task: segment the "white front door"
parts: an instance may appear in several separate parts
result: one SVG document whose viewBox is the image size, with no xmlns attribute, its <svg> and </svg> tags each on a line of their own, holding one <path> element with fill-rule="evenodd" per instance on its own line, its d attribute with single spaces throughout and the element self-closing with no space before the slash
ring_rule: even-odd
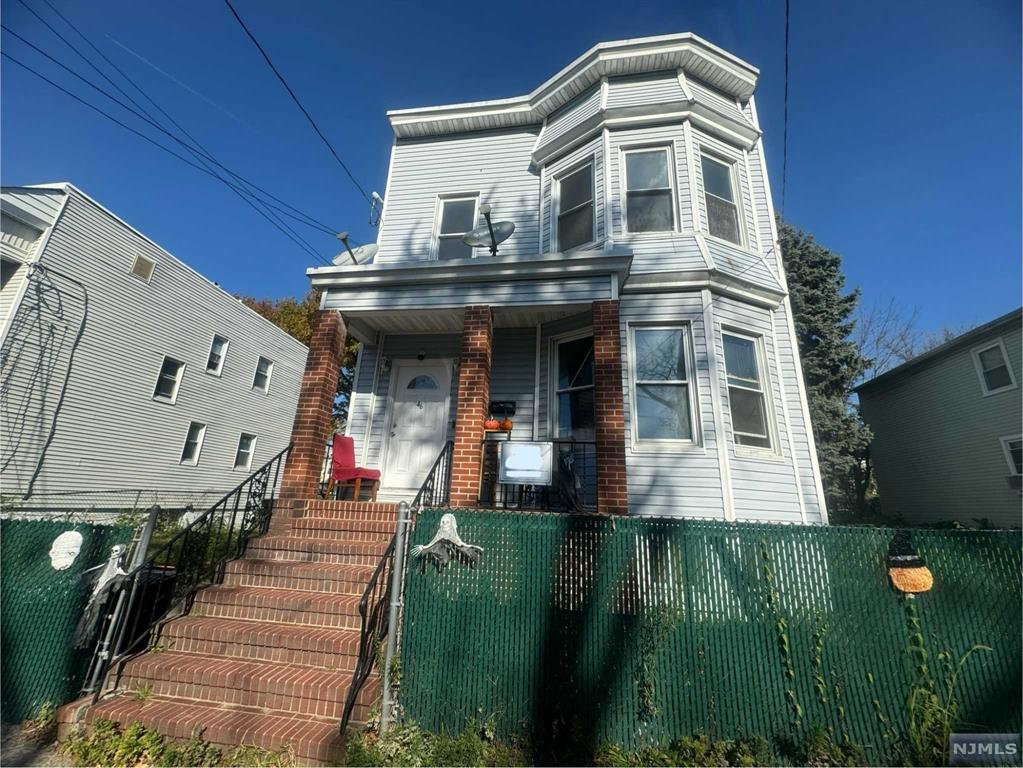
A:
<svg viewBox="0 0 1023 768">
<path fill-rule="evenodd" d="M 449 403 L 451 366 L 447 361 L 396 361 L 392 382 L 392 403 L 390 411 L 387 454 L 382 481 L 384 487 L 396 489 L 419 489 L 446 441 Z"/>
</svg>

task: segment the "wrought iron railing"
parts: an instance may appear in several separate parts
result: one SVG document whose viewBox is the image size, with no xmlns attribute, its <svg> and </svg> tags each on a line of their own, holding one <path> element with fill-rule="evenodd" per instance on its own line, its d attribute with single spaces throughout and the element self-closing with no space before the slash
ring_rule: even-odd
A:
<svg viewBox="0 0 1023 768">
<path fill-rule="evenodd" d="M 528 509 L 563 512 L 592 512 L 596 510 L 597 496 L 597 455 L 595 442 L 566 438 L 547 441 L 553 443 L 552 470 L 552 481 L 550 485 L 510 484 L 499 483 L 499 446 L 515 440 L 509 439 L 485 439 L 482 445 L 482 472 L 479 505 L 494 508 Z"/>
<path fill-rule="evenodd" d="M 343 736 L 346 732 L 359 697 L 382 650 L 385 654 L 383 675 L 385 695 L 384 706 L 386 710 L 389 673 L 387 668 L 394 653 L 394 644 L 397 632 L 391 632 L 392 626 L 399 621 L 398 614 L 407 551 L 408 531 L 414 524 L 415 515 L 423 506 L 436 507 L 447 506 L 450 498 L 450 486 L 453 455 L 453 441 L 448 441 L 438 456 L 411 505 L 400 505 L 396 531 L 368 583 L 360 600 L 359 607 L 361 622 L 359 652 L 339 726 Z M 386 723 L 387 713 L 382 711 L 382 722 Z M 388 646 L 383 650 L 381 645 L 386 639 Z"/>
<path fill-rule="evenodd" d="M 155 636 L 158 625 L 171 616 L 186 612 L 196 592 L 204 587 L 222 581 L 226 562 L 242 556 L 250 539 L 268 531 L 277 485 L 290 445 L 253 473 L 200 516 L 159 546 L 140 563 L 120 579 L 120 588 L 109 596 L 103 609 L 106 613 L 98 623 L 99 640 L 87 680 L 95 681 L 86 692 L 93 692 L 96 701 L 104 691 L 110 669 L 131 655 L 145 649 Z M 116 678 L 110 687 L 116 690 Z"/>
</svg>

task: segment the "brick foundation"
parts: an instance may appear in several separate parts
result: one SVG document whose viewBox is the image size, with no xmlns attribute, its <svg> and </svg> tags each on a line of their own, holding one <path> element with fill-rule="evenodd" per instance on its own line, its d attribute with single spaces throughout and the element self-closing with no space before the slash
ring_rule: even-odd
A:
<svg viewBox="0 0 1023 768">
<path fill-rule="evenodd" d="M 313 498 L 317 496 L 324 457 L 324 446 L 330 431 L 341 358 L 346 340 L 347 331 L 338 311 L 322 310 L 318 313 L 312 333 L 309 352 L 301 385 L 298 405 L 292 432 L 292 449 L 285 468 L 281 489 L 281 498 Z"/>
<path fill-rule="evenodd" d="M 464 309 L 462 346 L 459 370 L 457 411 L 451 479 L 450 503 L 454 506 L 474 505 L 478 502 L 481 464 L 481 448 L 484 437 L 484 421 L 488 415 L 493 328 L 490 306 L 468 306 Z"/>
<path fill-rule="evenodd" d="M 592 322 L 594 341 L 595 389 L 594 395 L 597 465 L 597 511 L 602 514 L 628 514 L 624 406 L 622 383 L 622 357 L 620 333 L 619 300 L 603 300 L 592 303 Z"/>
</svg>

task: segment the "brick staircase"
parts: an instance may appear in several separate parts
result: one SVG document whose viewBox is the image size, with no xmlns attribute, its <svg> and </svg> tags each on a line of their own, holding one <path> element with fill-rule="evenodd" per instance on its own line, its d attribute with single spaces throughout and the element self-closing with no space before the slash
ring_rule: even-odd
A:
<svg viewBox="0 0 1023 768">
<path fill-rule="evenodd" d="M 253 745 L 274 751 L 289 746 L 300 764 L 335 763 L 340 756 L 339 722 L 358 653 L 360 627 L 359 600 L 394 531 L 397 504 L 316 500 L 279 502 L 268 534 L 250 542 L 244 557 L 227 564 L 223 583 L 199 591 L 188 614 L 165 623 L 152 650 L 134 657 L 124 665 L 117 694 L 94 705 L 87 699 L 64 706 L 59 715 L 62 735 L 75 723 L 107 718 L 125 725 L 137 721 L 173 739 L 188 739 L 195 735 L 220 746 Z M 379 696 L 380 682 L 375 672 L 365 685 L 351 720 L 361 723 Z"/>
</svg>

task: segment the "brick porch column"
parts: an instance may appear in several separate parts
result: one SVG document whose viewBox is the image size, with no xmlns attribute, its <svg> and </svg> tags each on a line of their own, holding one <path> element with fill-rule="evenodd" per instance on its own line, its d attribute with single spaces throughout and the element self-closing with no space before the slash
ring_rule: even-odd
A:
<svg viewBox="0 0 1023 768">
<path fill-rule="evenodd" d="M 458 396 L 451 478 L 450 502 L 452 506 L 476 505 L 479 498 L 482 442 L 484 438 L 484 422 L 488 414 L 493 326 L 491 308 L 485 305 L 469 306 L 464 309 L 462 343 L 458 385 Z"/>
<path fill-rule="evenodd" d="M 597 300 L 592 306 L 592 324 L 594 340 L 594 374 L 595 378 L 594 401 L 596 436 L 597 478 L 597 511 L 602 514 L 628 514 L 625 450 L 624 406 L 622 384 L 622 356 L 620 336 L 619 300 Z"/>
<path fill-rule="evenodd" d="M 324 457 L 324 447 L 331 427 L 333 406 L 336 393 L 341 358 L 348 332 L 339 313 L 332 310 L 320 310 L 314 324 L 306 365 L 301 383 L 299 399 L 291 437 L 293 446 L 284 471 L 281 489 L 281 498 L 313 499 L 317 496 Z"/>
</svg>

